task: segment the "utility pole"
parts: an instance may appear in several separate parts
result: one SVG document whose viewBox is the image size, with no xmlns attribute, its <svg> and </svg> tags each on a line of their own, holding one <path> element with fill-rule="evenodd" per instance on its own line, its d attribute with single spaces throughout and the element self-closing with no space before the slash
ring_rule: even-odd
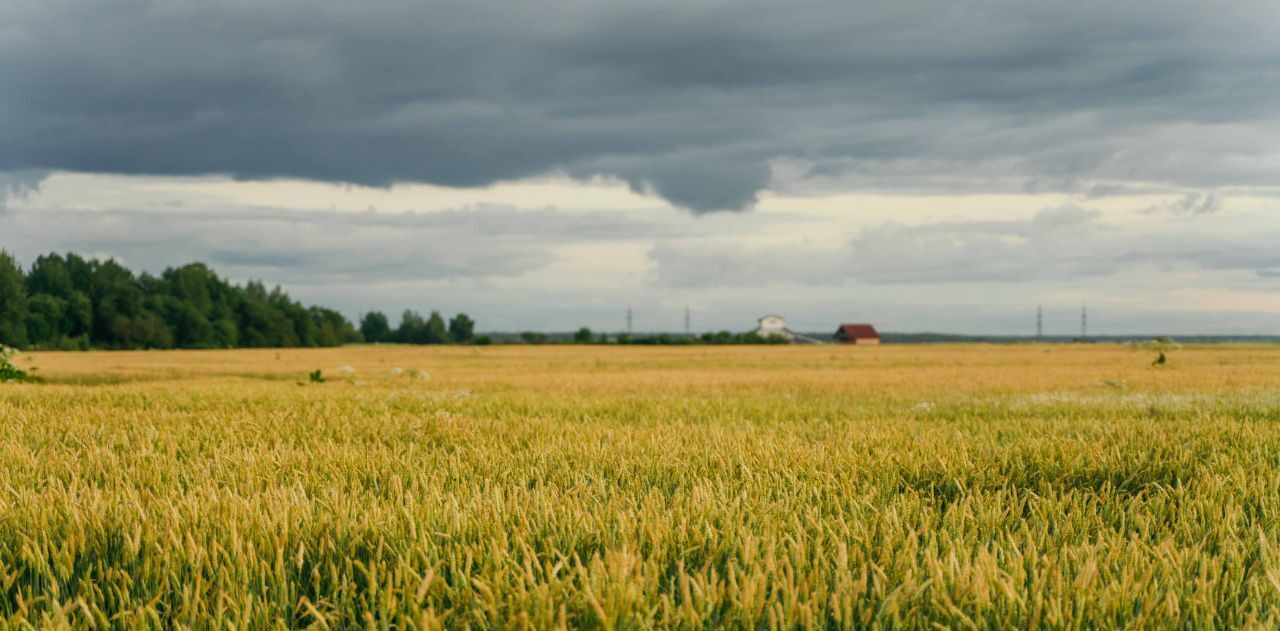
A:
<svg viewBox="0 0 1280 631">
<path fill-rule="evenodd" d="M 1036 341 L 1042 341 L 1043 337 L 1042 305 L 1037 305 L 1036 324 Z"/>
</svg>

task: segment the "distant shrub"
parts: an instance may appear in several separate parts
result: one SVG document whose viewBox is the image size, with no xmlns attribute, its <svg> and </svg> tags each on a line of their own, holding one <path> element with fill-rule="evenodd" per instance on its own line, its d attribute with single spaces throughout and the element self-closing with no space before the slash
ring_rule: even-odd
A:
<svg viewBox="0 0 1280 631">
<path fill-rule="evenodd" d="M 325 379 L 322 373 L 322 369 L 316 369 L 308 374 L 309 381 L 312 383 L 324 383 Z"/>
<path fill-rule="evenodd" d="M 1164 366 L 1167 362 L 1167 353 L 1181 348 L 1179 344 L 1171 338 L 1163 337 L 1157 337 L 1146 343 L 1147 349 L 1157 354 L 1157 356 L 1152 363 L 1153 366 Z"/>
<path fill-rule="evenodd" d="M 8 346 L 0 345 L 0 383 L 9 382 L 20 382 L 34 380 L 27 372 L 22 370 L 12 363 L 12 358 L 17 354 L 17 350 Z"/>
</svg>

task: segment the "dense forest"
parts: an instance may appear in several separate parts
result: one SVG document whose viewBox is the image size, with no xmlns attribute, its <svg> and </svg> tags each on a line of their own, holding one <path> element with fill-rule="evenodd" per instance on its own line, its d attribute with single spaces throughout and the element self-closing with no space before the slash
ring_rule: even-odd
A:
<svg viewBox="0 0 1280 631">
<path fill-rule="evenodd" d="M 237 286 L 221 278 L 201 262 L 167 269 L 158 276 L 147 273 L 138 275 L 113 260 L 86 259 L 75 254 L 40 256 L 25 273 L 12 256 L 0 250 L 0 344 L 24 348 L 57 349 L 222 348 L 245 347 L 318 347 L 360 342 L 443 343 L 475 343 L 474 321 L 460 313 L 447 323 L 437 311 L 426 318 L 407 310 L 398 328 L 392 329 L 385 315 L 374 311 L 365 315 L 358 329 L 338 311 L 317 306 L 305 307 L 278 288 L 268 290 L 260 281 Z"/>
</svg>

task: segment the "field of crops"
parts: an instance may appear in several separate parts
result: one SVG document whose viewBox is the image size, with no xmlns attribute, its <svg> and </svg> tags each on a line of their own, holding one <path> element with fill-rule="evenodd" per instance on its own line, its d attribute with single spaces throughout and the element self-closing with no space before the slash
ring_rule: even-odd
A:
<svg viewBox="0 0 1280 631">
<path fill-rule="evenodd" d="M 349 348 L 322 350 L 22 354 L 17 362 L 36 369 L 42 383 L 0 385 L 0 626 L 233 626 L 582 628 L 829 627 L 931 628 L 1274 627 L 1280 624 L 1280 347 L 1211 346 L 1182 349 L 1159 369 L 1143 351 L 1115 346 L 621 348 L 617 347 Z M 306 375 L 317 368 L 328 379 L 313 384 Z"/>
</svg>

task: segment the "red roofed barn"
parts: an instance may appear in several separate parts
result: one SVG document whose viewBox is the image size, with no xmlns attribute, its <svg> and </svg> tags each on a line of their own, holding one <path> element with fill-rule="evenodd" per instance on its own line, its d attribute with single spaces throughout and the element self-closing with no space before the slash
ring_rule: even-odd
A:
<svg viewBox="0 0 1280 631">
<path fill-rule="evenodd" d="M 873 326 L 869 324 L 841 324 L 833 337 L 836 342 L 854 344 L 880 344 L 880 339 L 879 335 Z"/>
</svg>

